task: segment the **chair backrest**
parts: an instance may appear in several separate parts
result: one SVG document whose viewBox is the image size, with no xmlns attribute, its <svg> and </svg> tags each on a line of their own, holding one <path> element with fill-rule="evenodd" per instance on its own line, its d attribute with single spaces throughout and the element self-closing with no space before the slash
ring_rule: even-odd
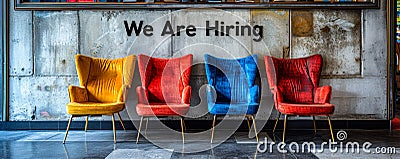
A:
<svg viewBox="0 0 400 159">
<path fill-rule="evenodd" d="M 182 92 L 185 86 L 188 86 L 190 82 L 190 77 L 193 58 L 193 54 L 189 54 L 178 58 L 156 58 L 141 54 L 138 57 L 138 65 L 141 77 L 142 86 L 147 90 L 147 95 L 149 103 L 182 103 Z"/>
<path fill-rule="evenodd" d="M 131 55 L 124 58 L 116 59 L 110 60 L 112 59 L 96 58 L 90 57 L 79 54 L 75 55 L 76 61 L 76 66 L 80 85 L 87 89 L 88 97 L 89 102 L 102 102 L 106 103 L 111 102 L 118 102 L 119 94 L 123 85 L 130 87 L 134 73 L 135 61 L 136 55 Z"/>
<path fill-rule="evenodd" d="M 204 55 L 205 61 L 205 66 L 208 84 L 213 86 L 215 88 L 217 96 L 216 102 L 228 103 L 230 102 L 234 103 L 238 103 L 249 102 L 249 88 L 255 85 L 255 81 L 257 76 L 258 71 L 257 62 L 257 55 L 255 54 L 244 58 L 232 59 L 227 59 L 217 58 L 207 54 Z"/>
<path fill-rule="evenodd" d="M 323 62 L 322 56 L 317 54 L 312 56 L 302 58 L 290 59 L 286 59 L 276 58 L 269 56 L 265 56 L 266 73 L 268 77 L 268 81 L 270 88 L 274 87 L 278 88 L 282 96 L 284 101 L 290 103 L 313 103 L 314 89 L 318 87 L 322 68 Z"/>
</svg>

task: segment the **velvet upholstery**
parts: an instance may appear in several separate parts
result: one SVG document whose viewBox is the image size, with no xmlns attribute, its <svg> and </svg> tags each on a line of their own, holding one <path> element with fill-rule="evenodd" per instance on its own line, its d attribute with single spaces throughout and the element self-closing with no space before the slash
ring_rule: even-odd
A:
<svg viewBox="0 0 400 159">
<path fill-rule="evenodd" d="M 100 58 L 94 58 L 78 54 L 75 56 L 76 60 L 76 67 L 79 79 L 80 86 L 69 86 L 68 92 L 69 90 L 70 103 L 67 104 L 67 112 L 72 115 L 99 115 L 116 113 L 123 110 L 125 106 L 125 102 L 126 88 L 131 86 L 135 64 L 136 55 L 131 55 L 124 58 L 116 59 L 113 60 Z"/>
<path fill-rule="evenodd" d="M 334 110 L 334 105 L 330 104 L 331 94 L 332 90 L 330 86 L 325 86 L 319 87 L 319 83 L 323 62 L 322 55 L 314 55 L 309 57 L 293 59 L 284 59 L 267 56 L 264 57 L 266 68 L 266 72 L 268 77 L 268 81 L 271 91 L 274 95 L 275 107 L 278 111 L 284 114 L 295 115 L 326 115 L 333 114 Z"/>
<path fill-rule="evenodd" d="M 138 104 L 136 108 L 138 115 L 143 116 L 160 116 L 181 115 L 187 113 L 190 107 L 191 90 L 191 86 L 189 85 L 193 55 L 190 54 L 179 58 L 156 58 L 145 55 L 138 55 L 138 65 L 141 77 L 142 85 L 137 87 L 138 100 Z"/>
<path fill-rule="evenodd" d="M 107 103 L 87 102 L 73 102 L 68 104 L 68 112 L 69 114 L 80 115 L 94 115 L 111 114 L 113 113 L 122 111 L 124 109 L 125 105 L 123 102 Z"/>
<path fill-rule="evenodd" d="M 255 81 L 258 73 L 257 60 L 257 55 L 254 55 L 243 58 L 233 59 L 227 59 L 217 58 L 207 54 L 204 56 L 205 60 L 205 66 L 208 83 L 207 90 L 208 109 L 211 114 L 254 114 L 257 112 L 259 104 L 259 88 Z"/>
</svg>

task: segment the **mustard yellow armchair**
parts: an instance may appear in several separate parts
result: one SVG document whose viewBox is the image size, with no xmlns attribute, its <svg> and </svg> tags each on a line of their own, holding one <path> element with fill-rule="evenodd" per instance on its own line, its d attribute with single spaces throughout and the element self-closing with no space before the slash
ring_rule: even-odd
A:
<svg viewBox="0 0 400 159">
<path fill-rule="evenodd" d="M 78 54 L 75 56 L 77 73 L 79 78 L 80 86 L 69 86 L 68 90 L 69 92 L 70 103 L 66 105 L 67 113 L 71 115 L 64 138 L 63 143 L 65 143 L 72 120 L 75 117 L 86 116 L 85 132 L 87 129 L 89 115 L 111 115 L 112 119 L 114 138 L 114 144 L 116 141 L 116 135 L 114 114 L 117 114 L 123 128 L 125 129 L 120 116 L 119 112 L 125 108 L 125 103 L 126 89 L 130 87 L 133 78 L 136 55 L 131 55 L 124 58 L 111 60 L 110 59 L 94 58 Z"/>
</svg>

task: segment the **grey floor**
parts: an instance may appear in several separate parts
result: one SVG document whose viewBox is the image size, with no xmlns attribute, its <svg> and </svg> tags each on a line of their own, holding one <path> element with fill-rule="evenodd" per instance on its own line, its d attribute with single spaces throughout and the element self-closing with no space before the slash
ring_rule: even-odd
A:
<svg viewBox="0 0 400 159">
<path fill-rule="evenodd" d="M 329 131 L 323 130 L 319 130 L 316 135 L 311 131 L 292 130 L 287 132 L 286 143 L 300 143 L 314 141 L 318 150 L 325 150 L 321 152 L 290 152 L 282 153 L 277 150 L 277 144 L 281 139 L 282 132 L 277 130 L 276 135 L 269 132 L 261 132 L 260 137 L 264 142 L 267 137 L 268 147 L 275 142 L 270 151 L 268 148 L 266 152 L 261 152 L 257 150 L 256 140 L 248 136 L 247 132 L 236 132 L 227 139 L 223 139 L 230 131 L 216 130 L 216 134 L 214 144 L 210 144 L 210 134 L 207 132 L 188 131 L 185 137 L 185 144 L 182 144 L 180 132 L 172 133 L 161 130 L 148 130 L 140 138 L 140 142 L 135 145 L 136 135 L 136 131 L 126 131 L 118 130 L 117 135 L 118 142 L 114 145 L 112 131 L 101 130 L 90 130 L 87 132 L 74 130 L 69 133 L 66 144 L 62 144 L 63 131 L 0 131 L 0 158 L 110 158 L 161 158 L 159 159 L 180 158 L 206 159 L 213 158 L 376 158 L 400 158 L 400 131 L 394 131 L 390 132 L 383 130 L 376 131 L 360 130 L 347 130 L 347 139 L 340 141 L 345 144 L 349 142 L 357 142 L 361 144 L 368 142 L 372 144 L 371 148 L 372 152 L 368 153 L 361 151 L 360 153 L 330 152 L 328 145 L 321 146 L 322 143 L 330 139 Z M 394 147 L 397 153 L 383 154 L 376 154 L 374 151 L 376 147 Z M 289 150 L 288 144 L 283 150 Z"/>
</svg>

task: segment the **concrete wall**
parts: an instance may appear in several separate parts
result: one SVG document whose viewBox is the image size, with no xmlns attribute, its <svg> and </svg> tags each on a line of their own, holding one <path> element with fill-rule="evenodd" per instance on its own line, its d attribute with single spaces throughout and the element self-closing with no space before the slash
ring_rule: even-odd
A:
<svg viewBox="0 0 400 159">
<path fill-rule="evenodd" d="M 264 111 L 270 108 L 271 97 L 268 89 L 263 61 L 263 55 L 272 55 L 278 57 L 298 57 L 318 53 L 324 55 L 324 78 L 320 85 L 331 85 L 333 89 L 333 97 L 332 101 L 336 106 L 335 113 L 332 119 L 385 119 L 387 115 L 386 55 L 386 20 L 386 1 L 382 1 L 382 6 L 380 10 L 364 10 L 360 11 L 344 10 L 310 10 L 308 14 L 312 15 L 313 23 L 313 30 L 311 35 L 304 37 L 291 36 L 291 16 L 296 15 L 297 11 L 285 10 L 252 10 L 248 9 L 236 10 L 197 9 L 181 10 L 150 10 L 94 11 L 85 10 L 77 11 L 15 11 L 11 8 L 10 23 L 10 96 L 9 108 L 11 121 L 48 120 L 67 120 L 68 116 L 65 110 L 65 104 L 69 102 L 67 88 L 71 84 L 78 85 L 74 61 L 74 55 L 78 53 L 98 57 L 112 58 L 123 57 L 129 54 L 146 54 L 158 57 L 176 57 L 190 53 L 194 54 L 195 65 L 192 74 L 191 84 L 193 88 L 192 107 L 190 114 L 201 119 L 211 119 L 208 115 L 204 114 L 207 106 L 200 100 L 205 98 L 199 90 L 202 85 L 206 83 L 203 59 L 205 53 L 220 57 L 243 57 L 256 52 L 259 56 L 259 60 L 263 99 L 261 107 Z M 224 21 L 225 25 L 234 24 L 237 20 L 241 25 L 250 24 L 256 24 L 264 26 L 264 40 L 260 42 L 253 41 L 251 36 L 231 36 L 217 37 L 213 36 L 205 37 L 204 30 L 205 20 L 216 21 Z M 153 37 L 139 36 L 126 36 L 123 20 L 138 21 L 143 20 L 145 24 L 150 23 L 155 28 Z M 167 20 L 174 26 L 194 24 L 198 29 L 196 37 L 180 36 L 160 36 L 162 28 Z M 130 117 L 135 117 L 135 106 L 137 102 L 135 87 L 140 84 L 139 75 L 136 67 L 133 88 L 128 90 L 127 109 L 121 114 L 126 121 Z M 284 48 L 290 48 L 290 55 L 284 55 Z M 344 20 L 350 27 L 346 28 L 338 19 Z M 97 120 L 109 120 L 109 117 L 91 118 Z M 269 117 L 268 113 L 263 113 L 259 117 Z"/>
</svg>

